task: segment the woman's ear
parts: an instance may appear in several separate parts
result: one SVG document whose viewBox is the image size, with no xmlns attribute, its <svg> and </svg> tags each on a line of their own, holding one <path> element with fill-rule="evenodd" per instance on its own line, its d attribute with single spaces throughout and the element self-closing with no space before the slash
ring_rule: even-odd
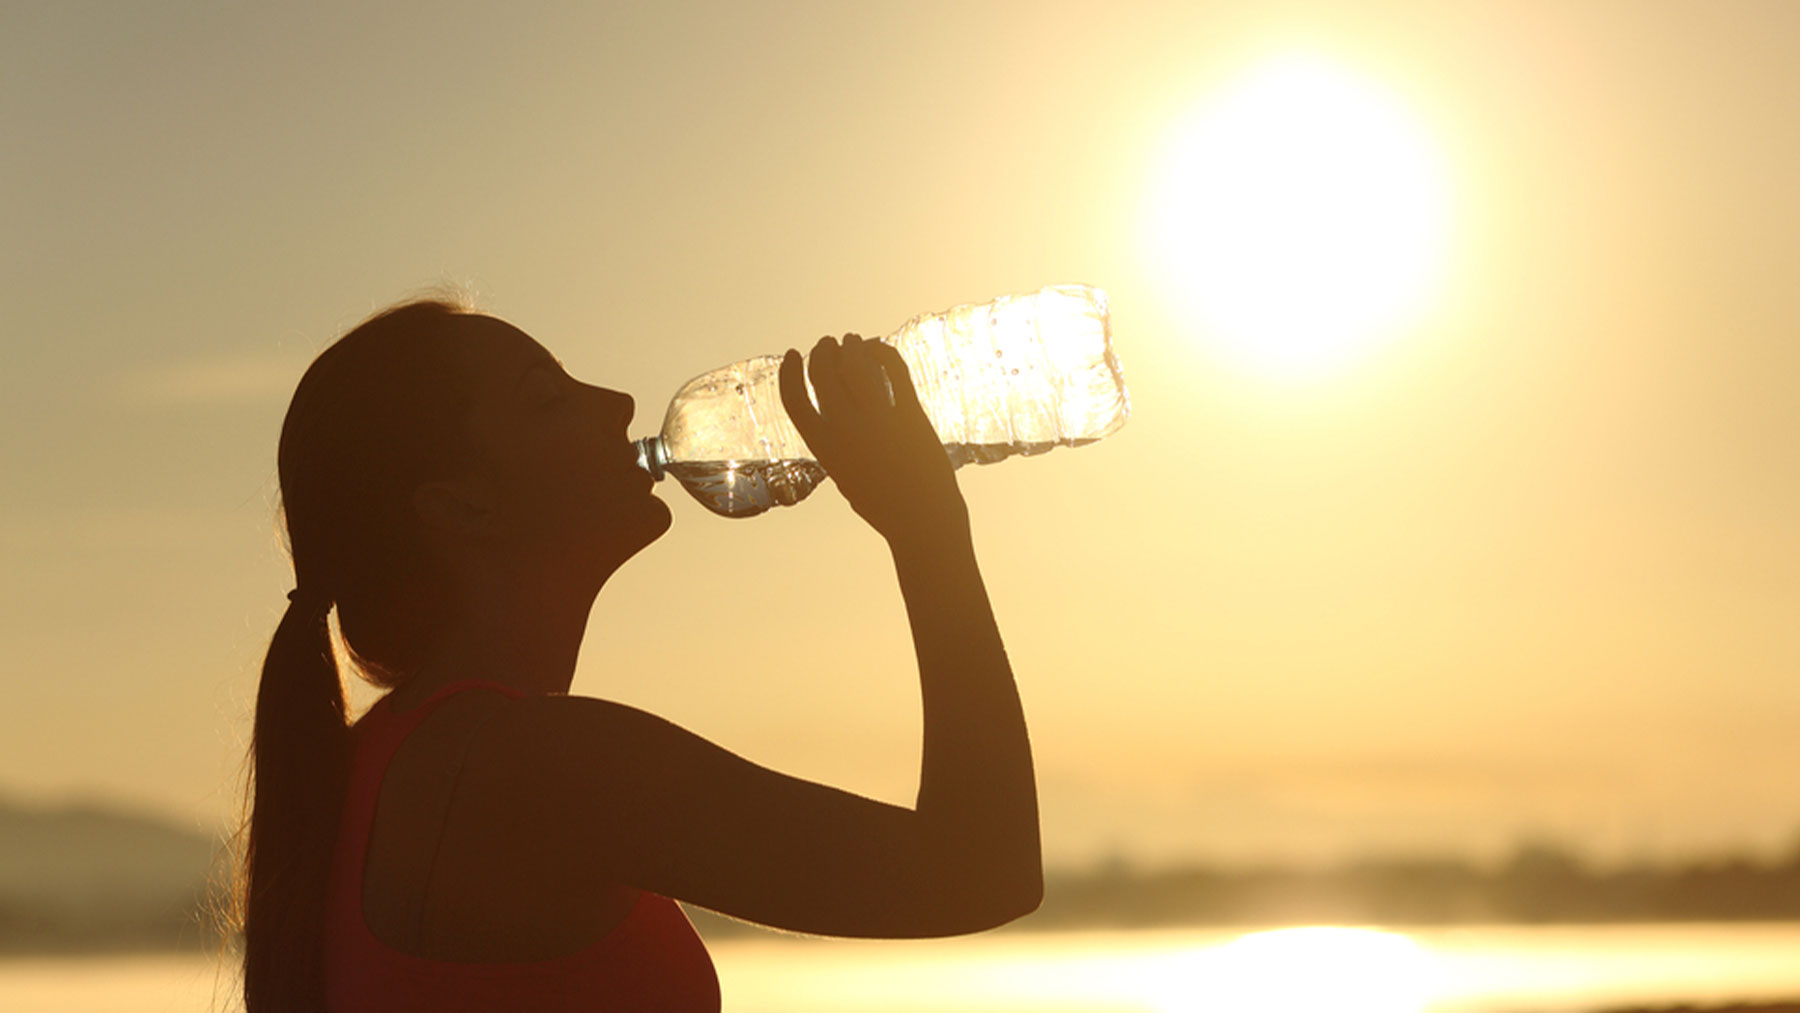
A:
<svg viewBox="0 0 1800 1013">
<path fill-rule="evenodd" d="M 414 489 L 413 506 L 418 519 L 430 530 L 467 536 L 485 536 L 495 532 L 496 516 L 492 494 L 486 483 L 473 479 L 427 481 Z"/>
</svg>

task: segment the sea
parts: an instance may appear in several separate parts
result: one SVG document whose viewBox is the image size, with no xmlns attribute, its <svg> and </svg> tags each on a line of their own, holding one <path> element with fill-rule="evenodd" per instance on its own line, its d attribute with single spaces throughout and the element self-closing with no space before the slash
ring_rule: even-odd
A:
<svg viewBox="0 0 1800 1013">
<path fill-rule="evenodd" d="M 877 941 L 761 936 L 711 942 L 727 1013 L 941 1013 L 1037 1013 L 1549 1013 L 1800 998 L 1800 923 L 1773 923 L 1430 927 L 1296 926 L 1258 930 L 1178 929 L 1057 932 L 1011 930 L 945 940 Z M 0 959 L 0 1010 L 9 1013 L 207 1013 L 232 1010 L 230 973 L 205 954 L 157 954 Z"/>
</svg>

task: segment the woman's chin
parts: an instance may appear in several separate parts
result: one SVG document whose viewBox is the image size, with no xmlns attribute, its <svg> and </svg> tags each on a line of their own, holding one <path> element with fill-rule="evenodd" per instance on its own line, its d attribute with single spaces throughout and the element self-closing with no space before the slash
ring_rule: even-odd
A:
<svg viewBox="0 0 1800 1013">
<path fill-rule="evenodd" d="M 651 518 L 651 525 L 653 532 L 646 541 L 645 545 L 658 538 L 672 526 L 672 512 L 666 503 L 656 495 L 652 494 L 647 496 L 649 507 L 648 512 Z"/>
<path fill-rule="evenodd" d="M 668 505 L 654 495 L 646 494 L 643 499 L 634 504 L 628 520 L 620 526 L 631 533 L 625 537 L 630 539 L 625 558 L 629 558 L 661 537 L 672 526 L 672 513 Z"/>
</svg>

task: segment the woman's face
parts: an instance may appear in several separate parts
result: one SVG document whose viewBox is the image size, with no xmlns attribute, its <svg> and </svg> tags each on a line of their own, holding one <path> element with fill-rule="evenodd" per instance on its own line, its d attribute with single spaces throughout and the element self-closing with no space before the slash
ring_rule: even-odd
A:
<svg viewBox="0 0 1800 1013">
<path fill-rule="evenodd" d="M 603 581 L 616 567 L 667 530 L 671 520 L 667 506 L 652 495 L 653 479 L 636 465 L 636 451 L 626 432 L 635 407 L 630 395 L 576 381 L 547 350 L 517 328 L 493 318 L 473 315 L 457 318 L 466 335 L 464 360 L 473 382 L 474 402 L 469 422 L 480 483 L 491 508 L 495 535 L 511 546 L 547 561 L 571 564 Z"/>
</svg>

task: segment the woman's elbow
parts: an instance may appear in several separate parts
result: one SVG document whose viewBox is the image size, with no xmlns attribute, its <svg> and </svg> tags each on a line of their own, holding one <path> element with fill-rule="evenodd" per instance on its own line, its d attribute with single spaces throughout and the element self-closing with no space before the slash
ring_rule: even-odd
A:
<svg viewBox="0 0 1800 1013">
<path fill-rule="evenodd" d="M 1043 896 L 1043 880 L 1041 866 L 1034 862 L 1027 868 L 1013 868 L 1007 875 L 993 877 L 988 881 L 987 889 L 980 891 L 980 902 L 971 913 L 975 924 L 964 931 L 975 932 L 997 928 L 1029 915 L 1040 907 Z"/>
<path fill-rule="evenodd" d="M 960 935 L 990 930 L 1011 923 L 1036 911 L 1042 903 L 1044 887 L 1041 853 L 1034 839 L 1029 846 L 966 848 L 938 856 L 921 879 L 931 887 L 916 896 L 934 898 L 926 903 L 936 912 L 933 935 Z"/>
<path fill-rule="evenodd" d="M 1008 912 L 1005 921 L 1010 922 L 1031 914 L 1041 906 L 1044 892 L 1042 871 L 1040 865 L 1034 865 L 1029 876 L 1021 886 L 1009 899 Z"/>
<path fill-rule="evenodd" d="M 1009 898 L 1013 912 L 1007 921 L 1015 920 L 1035 912 L 1042 903 L 1044 892 L 1044 880 L 1041 847 L 1034 832 L 1028 847 L 1023 848 L 1013 867 L 1014 873 L 1010 878 L 1014 885 Z"/>
</svg>

